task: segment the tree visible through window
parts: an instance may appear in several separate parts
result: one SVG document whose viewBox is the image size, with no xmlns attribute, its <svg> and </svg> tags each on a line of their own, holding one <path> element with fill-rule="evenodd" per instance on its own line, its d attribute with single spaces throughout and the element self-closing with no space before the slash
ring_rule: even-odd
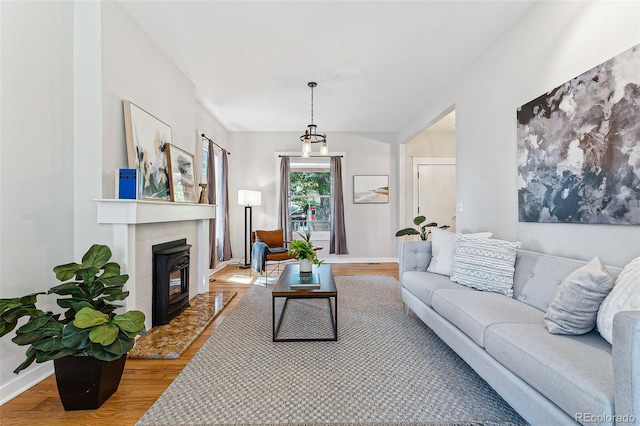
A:
<svg viewBox="0 0 640 426">
<path fill-rule="evenodd" d="M 290 192 L 289 196 L 292 227 L 293 231 L 330 231 L 330 212 L 331 190 L 330 173 L 327 163 L 327 167 L 305 167 L 304 169 L 296 167 L 292 163 L 290 175 Z"/>
</svg>

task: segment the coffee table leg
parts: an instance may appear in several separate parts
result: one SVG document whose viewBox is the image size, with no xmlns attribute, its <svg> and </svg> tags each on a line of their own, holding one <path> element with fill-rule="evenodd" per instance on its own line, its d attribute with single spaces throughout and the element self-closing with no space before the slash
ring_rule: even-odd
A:
<svg viewBox="0 0 640 426">
<path fill-rule="evenodd" d="M 288 297 L 285 297 L 285 301 L 277 324 L 272 330 L 273 330 L 272 341 L 279 341 L 275 338 L 278 334 L 287 306 L 289 299 Z M 275 297 L 272 297 L 273 302 L 272 305 L 272 324 L 276 325 L 275 324 Z"/>
<path fill-rule="evenodd" d="M 331 320 L 331 326 L 332 324 L 334 339 L 332 339 L 337 341 L 337 320 L 338 310 L 337 301 L 337 297 L 334 297 L 334 308 L 332 309 L 331 301 L 331 297 L 327 297 L 329 316 Z M 335 315 L 334 313 L 335 310 Z"/>
</svg>

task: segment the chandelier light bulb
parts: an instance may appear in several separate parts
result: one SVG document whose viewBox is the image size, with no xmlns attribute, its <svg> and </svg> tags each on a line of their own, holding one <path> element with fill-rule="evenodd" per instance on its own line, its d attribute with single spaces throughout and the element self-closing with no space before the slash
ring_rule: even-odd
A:
<svg viewBox="0 0 640 426">
<path fill-rule="evenodd" d="M 321 143 L 320 154 L 323 155 L 328 155 L 328 148 L 326 140 Z"/>
</svg>

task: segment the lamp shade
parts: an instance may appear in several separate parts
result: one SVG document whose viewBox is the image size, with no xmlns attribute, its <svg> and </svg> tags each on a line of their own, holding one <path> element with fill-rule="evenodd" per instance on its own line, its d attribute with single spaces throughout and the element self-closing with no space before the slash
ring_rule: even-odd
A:
<svg viewBox="0 0 640 426">
<path fill-rule="evenodd" d="M 248 206 L 257 206 L 261 205 L 261 192 L 253 190 L 238 190 L 238 204 Z"/>
</svg>

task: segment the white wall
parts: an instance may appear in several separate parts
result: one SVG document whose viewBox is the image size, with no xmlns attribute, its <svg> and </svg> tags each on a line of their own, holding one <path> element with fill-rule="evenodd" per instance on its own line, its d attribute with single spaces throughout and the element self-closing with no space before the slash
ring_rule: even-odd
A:
<svg viewBox="0 0 640 426">
<path fill-rule="evenodd" d="M 10 298 L 46 290 L 57 282 L 52 271 L 53 267 L 73 260 L 74 252 L 74 167 L 73 19 L 75 6 L 69 2 L 0 2 L 1 63 L 1 88 L 0 201 L 2 208 L 0 219 L 0 298 Z M 0 403 L 14 396 L 25 383 L 33 383 L 50 374 L 53 363 L 37 364 L 17 376 L 12 372 L 24 359 L 25 347 L 18 347 L 7 336 L 0 341 Z M 46 309 L 54 309 L 55 303 L 51 299 L 51 303 L 41 305 Z"/>
<path fill-rule="evenodd" d="M 122 99 L 128 99 L 160 118 L 171 126 L 175 145 L 195 154 L 198 146 L 197 127 L 225 140 L 226 131 L 197 100 L 194 85 L 114 2 L 0 2 L 1 77 L 0 144 L 0 297 L 7 298 L 45 290 L 57 283 L 51 268 L 57 265 L 79 260 L 91 243 L 114 244 L 110 226 L 96 224 L 96 199 L 114 197 L 114 169 L 127 166 Z M 36 364 L 17 376 L 11 372 L 23 361 L 25 348 L 16 346 L 6 337 L 0 343 L 0 405 L 53 372 L 53 363 Z M 114 260 L 123 264 L 125 255 L 114 249 Z M 44 308 L 58 311 L 53 301 Z"/>
<path fill-rule="evenodd" d="M 343 152 L 343 177 L 346 231 L 349 255 L 328 255 L 328 241 L 316 241 L 325 248 L 318 255 L 329 262 L 363 260 L 390 260 L 395 258 L 394 240 L 397 205 L 397 186 L 395 165 L 397 161 L 396 146 L 387 142 L 390 138 L 388 134 L 370 135 L 347 133 L 329 133 L 328 138 L 330 152 Z M 299 134 L 290 132 L 254 133 L 230 133 L 232 154 L 229 158 L 230 175 L 229 182 L 232 249 L 234 258 L 239 259 L 244 255 L 243 239 L 244 235 L 244 207 L 237 205 L 237 190 L 242 189 L 262 190 L 262 205 L 253 208 L 253 229 L 276 229 L 278 221 L 278 190 L 276 182 L 279 160 L 275 152 L 300 152 Z M 390 175 L 390 204 L 353 204 L 353 175 Z"/>
<path fill-rule="evenodd" d="M 489 228 L 496 237 L 523 242 L 523 248 L 587 260 L 598 254 L 605 263 L 622 265 L 640 254 L 640 226 L 519 223 L 517 213 L 516 108 L 635 45 L 640 43 L 640 3 L 634 1 L 616 2 L 596 2 L 539 2 L 476 62 L 451 82 L 399 136 L 399 141 L 407 141 L 452 104 L 456 104 L 457 182 L 457 202 L 464 202 L 464 212 L 457 215 L 457 227 L 461 232 Z"/>
</svg>

